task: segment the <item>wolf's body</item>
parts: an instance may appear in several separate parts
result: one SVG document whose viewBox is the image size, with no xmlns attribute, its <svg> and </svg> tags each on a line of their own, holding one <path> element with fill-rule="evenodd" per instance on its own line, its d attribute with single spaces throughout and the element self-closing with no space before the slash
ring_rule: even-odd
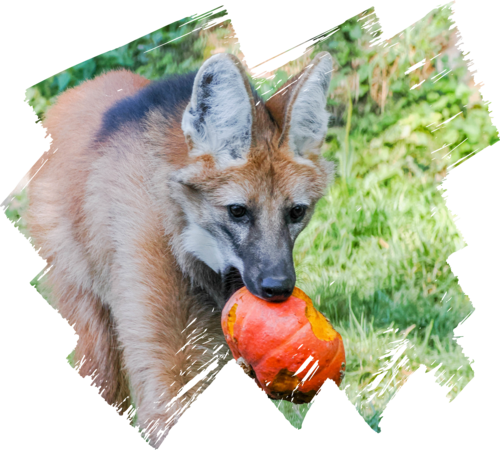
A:
<svg viewBox="0 0 500 450">
<path fill-rule="evenodd" d="M 51 268 L 47 277 L 54 303 L 79 334 L 76 357 L 81 375 L 92 375 L 104 398 L 123 412 L 129 406 L 131 394 L 138 411 L 139 423 L 156 447 L 196 393 L 201 392 L 230 356 L 220 326 L 221 308 L 233 292 L 244 284 L 255 294 L 273 301 L 289 296 L 295 282 L 291 255 L 294 239 L 307 222 L 328 181 L 329 171 L 318 154 L 325 133 L 327 116 L 324 110 L 332 63 L 329 55 L 323 54 L 265 105 L 251 89 L 238 60 L 225 54 L 210 58 L 197 73 L 153 83 L 127 71 L 110 72 L 64 93 L 48 113 L 44 124 L 53 140 L 48 156 L 42 158 L 32 170 L 34 176 L 29 187 L 30 206 L 28 220 L 34 243 Z M 204 370 L 210 374 L 190 388 L 189 382 Z"/>
</svg>

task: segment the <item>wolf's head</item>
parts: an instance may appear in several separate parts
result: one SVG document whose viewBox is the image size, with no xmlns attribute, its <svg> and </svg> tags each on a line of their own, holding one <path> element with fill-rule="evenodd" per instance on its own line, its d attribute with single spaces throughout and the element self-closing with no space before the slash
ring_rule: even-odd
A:
<svg viewBox="0 0 500 450">
<path fill-rule="evenodd" d="M 280 301 L 289 297 L 295 285 L 295 274 L 292 253 L 295 240 L 310 219 L 317 201 L 322 196 L 331 175 L 331 167 L 321 158 L 320 151 L 327 129 L 328 115 L 325 109 L 332 68 L 332 59 L 328 53 L 321 53 L 297 76 L 288 81 L 282 89 L 264 104 L 252 90 L 241 63 L 233 56 L 226 54 L 216 55 L 205 62 L 195 78 L 191 100 L 183 115 L 182 126 L 189 150 L 189 162 L 174 173 L 173 182 L 176 197 L 185 214 L 186 224 L 182 237 L 184 250 L 193 254 L 225 279 L 231 281 L 227 296 L 233 293 L 241 282 L 255 295 L 268 301 Z"/>
</svg>

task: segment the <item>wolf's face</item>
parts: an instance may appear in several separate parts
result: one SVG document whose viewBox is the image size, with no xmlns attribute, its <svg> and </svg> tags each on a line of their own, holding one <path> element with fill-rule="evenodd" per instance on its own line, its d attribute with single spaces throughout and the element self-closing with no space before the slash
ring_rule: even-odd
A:
<svg viewBox="0 0 500 450">
<path fill-rule="evenodd" d="M 295 285 L 295 273 L 292 255 L 295 240 L 310 219 L 316 203 L 323 193 L 328 183 L 330 172 L 328 165 L 320 158 L 319 150 L 325 136 L 328 117 L 325 107 L 332 67 L 331 56 L 322 53 L 279 97 L 262 104 L 253 94 L 239 62 L 229 55 L 216 55 L 203 65 L 195 80 L 191 102 L 185 112 L 182 125 L 190 150 L 191 162 L 175 173 L 173 183 L 177 199 L 185 212 L 186 224 L 183 234 L 183 247 L 225 278 L 227 286 L 227 297 L 244 284 L 255 295 L 270 302 L 288 299 Z"/>
</svg>

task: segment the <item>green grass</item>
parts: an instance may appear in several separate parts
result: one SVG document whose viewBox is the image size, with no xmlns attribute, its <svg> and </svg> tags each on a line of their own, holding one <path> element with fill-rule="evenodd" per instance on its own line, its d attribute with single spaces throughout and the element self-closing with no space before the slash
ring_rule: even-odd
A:
<svg viewBox="0 0 500 450">
<path fill-rule="evenodd" d="M 428 174 L 422 178 L 404 170 L 405 163 L 396 161 L 379 161 L 369 176 L 361 177 L 357 173 L 365 171 L 368 157 L 352 165 L 351 175 L 347 180 L 340 175 L 319 204 L 311 222 L 297 242 L 295 250 L 298 285 L 310 295 L 319 310 L 329 318 L 343 337 L 347 361 L 346 375 L 341 387 L 371 427 L 379 431 L 379 422 L 385 406 L 411 373 L 423 364 L 430 368 L 440 365 L 441 380 L 446 380 L 453 375 L 450 398 L 454 398 L 474 375 L 470 365 L 453 338 L 453 330 L 473 309 L 446 263 L 446 257 L 464 246 L 437 187 L 439 179 Z M 25 217 L 27 197 L 24 191 L 15 196 L 5 212 L 24 235 L 28 237 Z M 294 405 L 288 402 L 274 401 L 293 426 L 300 428 L 310 405 Z M 387 356 L 387 352 L 404 342 L 407 347 L 395 362 Z M 49 297 L 40 281 L 43 271 L 30 282 L 48 301 Z M 373 383 L 389 361 L 393 363 L 382 381 L 372 390 Z M 72 354 L 67 360 L 72 363 Z"/>
<path fill-rule="evenodd" d="M 345 180 L 338 179 L 318 208 L 309 227 L 299 239 L 295 250 L 298 272 L 298 285 L 312 297 L 318 309 L 328 317 L 343 337 L 346 350 L 347 368 L 342 387 L 371 427 L 379 432 L 379 422 L 385 406 L 411 373 L 423 364 L 430 368 L 440 366 L 440 379 L 446 380 L 453 375 L 450 398 L 454 398 L 474 375 L 469 363 L 453 338 L 453 329 L 474 310 L 445 261 L 447 257 L 463 245 L 440 195 L 435 186 L 416 177 L 405 180 L 402 172 L 393 176 L 392 182 L 380 183 L 384 170 L 369 180 L 354 177 L 346 185 Z M 275 402 L 291 423 L 299 429 L 308 406 L 294 407 L 290 404 Z M 391 361 L 386 352 L 403 344 L 406 348 L 396 361 Z M 377 387 L 371 385 L 390 360 L 393 364 Z"/>
</svg>

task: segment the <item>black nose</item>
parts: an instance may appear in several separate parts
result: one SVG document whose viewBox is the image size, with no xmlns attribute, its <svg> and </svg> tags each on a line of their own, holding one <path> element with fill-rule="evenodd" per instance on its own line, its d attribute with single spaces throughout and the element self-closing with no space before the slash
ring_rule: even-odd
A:
<svg viewBox="0 0 500 450">
<path fill-rule="evenodd" d="M 262 280 L 261 287 L 262 295 L 264 299 L 272 301 L 283 301 L 289 298 L 293 291 L 295 283 L 294 279 L 288 278 L 275 278 L 269 277 Z"/>
</svg>

